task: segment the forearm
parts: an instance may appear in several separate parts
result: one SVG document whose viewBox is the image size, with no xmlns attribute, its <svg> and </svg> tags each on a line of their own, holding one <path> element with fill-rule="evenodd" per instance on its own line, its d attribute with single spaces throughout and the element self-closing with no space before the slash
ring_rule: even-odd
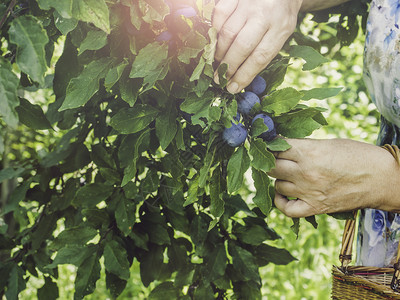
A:
<svg viewBox="0 0 400 300">
<path fill-rule="evenodd" d="M 324 9 L 338 5 L 350 1 L 348 0 L 303 0 L 302 3 L 301 7 L 301 11 L 312 11 Z"/>
</svg>

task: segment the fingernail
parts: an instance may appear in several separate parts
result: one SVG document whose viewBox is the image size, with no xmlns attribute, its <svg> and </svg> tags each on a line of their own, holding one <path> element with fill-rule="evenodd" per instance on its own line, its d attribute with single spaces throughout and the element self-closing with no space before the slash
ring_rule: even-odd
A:
<svg viewBox="0 0 400 300">
<path fill-rule="evenodd" d="M 215 73 L 214 76 L 214 82 L 217 84 L 219 84 L 219 78 L 218 73 Z"/>
<path fill-rule="evenodd" d="M 238 84 L 235 82 L 233 82 L 229 84 L 227 88 L 228 92 L 231 92 L 229 93 L 234 94 L 238 92 L 238 88 L 239 88 Z"/>
</svg>

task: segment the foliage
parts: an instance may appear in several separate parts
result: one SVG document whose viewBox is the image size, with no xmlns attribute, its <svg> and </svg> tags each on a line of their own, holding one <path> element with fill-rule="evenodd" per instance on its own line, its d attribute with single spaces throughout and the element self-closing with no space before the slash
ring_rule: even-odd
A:
<svg viewBox="0 0 400 300">
<path fill-rule="evenodd" d="M 209 25 L 214 1 L 197 1 L 197 15 L 189 18 L 174 14 L 175 4 L 171 8 L 161 0 L 105 0 L 19 1 L 11 0 L 0 5 L 0 16 L 6 17 L 1 25 L 0 96 L 2 169 L 0 173 L 2 222 L 0 226 L 1 252 L 0 271 L 0 291 L 9 299 L 17 299 L 30 276 L 44 278 L 43 285 L 37 292 L 38 298 L 58 298 L 59 292 L 57 284 L 60 264 L 77 266 L 74 298 L 79 299 L 92 293 L 100 276 L 104 274 L 106 287 L 114 298 L 122 293 L 131 277 L 131 265 L 137 266 L 143 285 L 153 287 L 148 298 L 260 298 L 261 281 L 259 268 L 270 263 L 287 264 L 295 259 L 287 250 L 271 246 L 280 236 L 266 222 L 272 203 L 273 190 L 267 173 L 274 165 L 274 157 L 268 150 L 283 151 L 289 146 L 280 139 L 268 142 L 251 135 L 244 145 L 234 149 L 222 142 L 221 133 L 225 127 L 229 127 L 237 113 L 237 97 L 224 91 L 226 66 L 219 67 L 220 85 L 213 83 L 215 65 L 213 59 L 216 43 L 216 31 Z M 305 137 L 326 123 L 321 108 L 306 106 L 310 98 L 325 99 L 338 93 L 340 89 L 323 89 L 297 90 L 292 87 L 281 87 L 292 56 L 305 59 L 304 71 L 312 70 L 328 60 L 319 54 L 322 45 L 332 50 L 338 41 L 347 45 L 353 37 L 353 27 L 343 30 L 343 38 L 316 42 L 297 31 L 284 50 L 261 75 L 267 82 L 266 96 L 252 113 L 266 112 L 275 120 L 279 134 L 288 137 Z M 243 176 L 250 169 L 257 190 L 251 202 L 244 198 Z M 366 13 L 364 2 L 353 6 L 364 9 L 342 13 L 339 24 L 352 21 L 350 17 Z M 168 30 L 173 39 L 158 42 L 156 37 Z M 244 117 L 245 124 L 250 127 L 251 118 Z M 46 99 L 39 106 L 36 98 Z"/>
</svg>

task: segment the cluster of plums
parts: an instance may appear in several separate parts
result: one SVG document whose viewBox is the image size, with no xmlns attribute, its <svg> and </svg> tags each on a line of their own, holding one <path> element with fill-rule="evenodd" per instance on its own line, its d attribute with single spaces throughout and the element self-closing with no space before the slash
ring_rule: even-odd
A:
<svg viewBox="0 0 400 300">
<path fill-rule="evenodd" d="M 244 143 L 248 135 L 248 131 L 244 124 L 240 122 L 241 116 L 250 117 L 252 109 L 257 103 L 260 104 L 260 95 L 266 90 L 266 81 L 260 76 L 256 76 L 252 82 L 239 97 L 238 106 L 238 115 L 234 118 L 237 123 L 233 122 L 231 127 L 224 129 L 222 136 L 224 141 L 229 145 L 233 147 L 237 147 Z M 264 123 L 268 128 L 266 131 L 258 136 L 267 141 L 272 141 L 277 135 L 274 123 L 271 117 L 262 113 L 254 116 L 251 121 L 251 125 L 259 118 L 263 119 Z"/>
</svg>

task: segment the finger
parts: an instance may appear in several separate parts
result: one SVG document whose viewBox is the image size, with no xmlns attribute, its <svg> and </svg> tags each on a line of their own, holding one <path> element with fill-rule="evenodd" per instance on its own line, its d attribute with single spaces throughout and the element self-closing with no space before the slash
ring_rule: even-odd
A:
<svg viewBox="0 0 400 300">
<path fill-rule="evenodd" d="M 285 33 L 284 34 L 274 29 L 270 29 L 265 35 L 254 51 L 252 53 L 243 63 L 237 70 L 233 77 L 231 78 L 227 88 L 229 92 L 234 94 L 237 93 L 249 85 L 254 78 L 258 74 L 269 65 L 272 60 L 280 51 L 289 35 Z"/>
<path fill-rule="evenodd" d="M 284 159 L 276 159 L 275 166 L 275 167 L 268 172 L 268 175 L 272 177 L 280 180 L 291 181 L 293 182 L 293 179 L 297 177 L 299 172 L 299 167 L 297 163 L 293 161 Z"/>
<path fill-rule="evenodd" d="M 297 218 L 306 217 L 311 216 L 316 214 L 313 208 L 301 199 L 295 200 L 289 200 L 284 196 L 278 193 L 275 193 L 275 199 L 274 197 L 275 206 L 288 217 Z"/>
<path fill-rule="evenodd" d="M 238 4 L 238 0 L 220 0 L 216 5 L 214 9 L 212 20 L 212 23 L 213 27 L 217 29 L 217 32 L 219 32 L 224 24 L 236 9 Z"/>
<path fill-rule="evenodd" d="M 261 23 L 257 21 L 248 21 L 239 33 L 228 49 L 221 61 L 221 63 L 227 63 L 229 67 L 227 71 L 227 78 L 230 79 L 240 66 L 254 50 L 258 45 L 267 31 L 267 25 Z"/>
<path fill-rule="evenodd" d="M 273 152 L 273 154 L 278 161 L 278 159 L 289 160 L 294 162 L 298 162 L 301 159 L 302 155 L 300 151 L 301 143 L 301 139 L 285 139 L 291 147 L 287 150 L 283 151 L 279 151 Z"/>
<path fill-rule="evenodd" d="M 221 61 L 237 36 L 242 29 L 246 22 L 245 17 L 241 13 L 236 11 L 236 12 L 232 14 L 230 18 L 225 22 L 222 27 L 218 34 L 218 38 L 216 50 L 215 55 L 215 59 L 221 62 Z"/>
<path fill-rule="evenodd" d="M 275 183 L 275 190 L 277 193 L 286 197 L 297 198 L 301 197 L 300 196 L 295 184 L 289 181 L 281 180 L 276 180 Z"/>
</svg>

